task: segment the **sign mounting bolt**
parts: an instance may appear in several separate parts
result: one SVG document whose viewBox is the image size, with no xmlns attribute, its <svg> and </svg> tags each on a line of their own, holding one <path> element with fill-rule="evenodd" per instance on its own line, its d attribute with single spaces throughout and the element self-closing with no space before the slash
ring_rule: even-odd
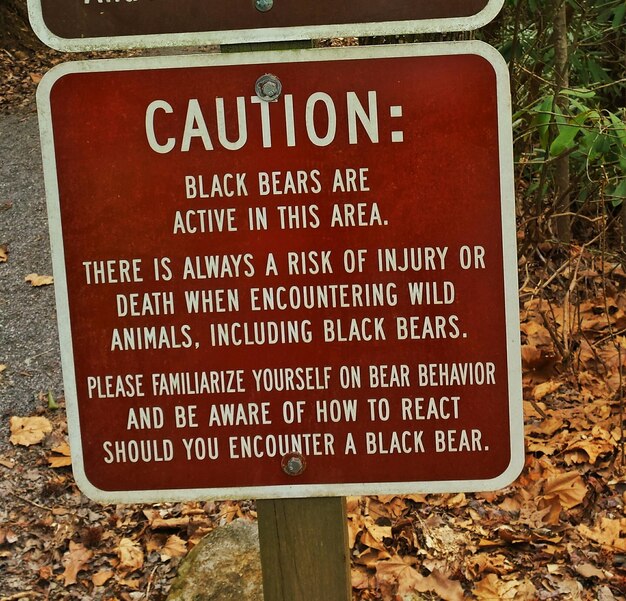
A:
<svg viewBox="0 0 626 601">
<path fill-rule="evenodd" d="M 283 456 L 281 462 L 281 467 L 286 474 L 292 476 L 299 476 L 306 470 L 306 462 L 305 458 L 302 454 L 295 452 L 289 453 Z"/>
<path fill-rule="evenodd" d="M 271 74 L 266 74 L 260 77 L 259 77 L 255 84 L 255 92 L 260 99 L 267 102 L 272 102 L 278 99 L 282 92 L 282 84 L 276 76 Z"/>
<path fill-rule="evenodd" d="M 272 9 L 274 2 L 273 0 L 255 0 L 255 6 L 258 11 L 262 12 L 266 12 Z"/>
</svg>

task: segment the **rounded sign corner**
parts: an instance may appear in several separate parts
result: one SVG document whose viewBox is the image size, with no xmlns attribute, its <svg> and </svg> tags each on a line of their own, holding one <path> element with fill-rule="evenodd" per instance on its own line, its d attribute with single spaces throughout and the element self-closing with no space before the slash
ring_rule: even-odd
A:
<svg viewBox="0 0 626 601">
<path fill-rule="evenodd" d="M 474 54 L 486 60 L 493 68 L 497 75 L 506 75 L 508 78 L 508 66 L 502 54 L 493 46 L 481 40 L 472 40 L 465 43 L 470 45 Z"/>
<path fill-rule="evenodd" d="M 512 448 L 510 460 L 505 470 L 495 477 L 481 482 L 481 486 L 473 492 L 481 492 L 501 490 L 509 486 L 515 482 L 521 474 L 525 464 L 525 454 L 523 443 L 518 449 Z"/>
<path fill-rule="evenodd" d="M 38 105 L 41 105 L 43 101 L 48 102 L 53 89 L 57 82 L 67 75 L 79 71 L 76 67 L 79 61 L 71 61 L 69 62 L 61 63 L 54 66 L 44 74 L 37 87 L 36 93 L 36 97 Z"/>
<path fill-rule="evenodd" d="M 505 0 L 489 0 L 484 8 L 474 16 L 475 23 L 473 29 L 477 29 L 491 23 L 499 14 L 504 6 Z"/>
<path fill-rule="evenodd" d="M 53 49 L 62 52 L 70 52 L 75 51 L 73 47 L 73 40 L 60 37 L 50 29 L 44 19 L 40 0 L 28 0 L 28 15 L 31 26 L 34 32 L 41 42 Z"/>
<path fill-rule="evenodd" d="M 113 492 L 101 489 L 94 485 L 89 479 L 86 473 L 81 459 L 73 456 L 72 459 L 72 470 L 76 484 L 81 492 L 90 499 L 104 504 L 108 504 L 120 501 L 121 495 L 117 495 Z"/>
</svg>

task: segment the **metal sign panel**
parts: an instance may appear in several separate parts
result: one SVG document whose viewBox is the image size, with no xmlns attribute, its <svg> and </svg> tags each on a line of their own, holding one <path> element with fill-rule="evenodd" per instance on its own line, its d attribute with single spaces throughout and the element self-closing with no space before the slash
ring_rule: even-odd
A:
<svg viewBox="0 0 626 601">
<path fill-rule="evenodd" d="M 389 35 L 408 33 L 455 31 L 475 29 L 491 21 L 501 9 L 504 0 L 439 0 L 435 2 L 416 2 L 412 0 L 362 0 L 340 3 L 329 0 L 230 0 L 227 4 L 194 0 L 28 0 L 31 23 L 38 36 L 48 45 L 56 49 L 69 51 L 139 47 L 156 47 L 293 40 L 348 36 Z"/>
<path fill-rule="evenodd" d="M 63 64 L 44 76 L 38 94 L 69 426 L 76 479 L 87 496 L 104 501 L 153 501 L 198 498 L 293 497 L 496 489 L 513 481 L 523 464 L 520 367 L 510 109 L 506 66 L 496 51 L 480 42 L 184 58 L 126 59 Z"/>
</svg>

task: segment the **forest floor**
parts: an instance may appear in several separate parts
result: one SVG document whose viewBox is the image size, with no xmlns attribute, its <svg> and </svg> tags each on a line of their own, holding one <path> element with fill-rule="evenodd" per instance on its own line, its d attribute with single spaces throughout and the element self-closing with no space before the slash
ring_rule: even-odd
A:
<svg viewBox="0 0 626 601">
<path fill-rule="evenodd" d="M 526 466 L 520 478 L 508 488 L 490 493 L 348 498 L 354 601 L 501 600 L 626 601 L 626 473 L 624 463 L 624 409 L 622 374 L 626 359 L 626 273 L 616 257 L 584 247 L 572 247 L 568 252 L 547 242 L 520 259 L 520 307 L 526 435 Z M 204 534 L 235 519 L 255 520 L 253 501 L 101 506 L 79 493 L 72 476 L 62 400 L 43 390 L 32 390 L 36 409 L 0 433 L 0 601 L 23 599 L 134 601 L 164 599 L 181 560 Z M 0 112 L 15 114 L 32 110 L 35 87 L 45 70 L 66 57 L 33 43 L 0 49 Z M 10 253 L 0 246 L 0 264 L 11 261 Z"/>
<path fill-rule="evenodd" d="M 623 402 L 615 395 L 620 386 L 618 363 L 626 355 L 622 333 L 626 325 L 626 296 L 622 290 L 626 277 L 621 268 L 579 249 L 580 255 L 567 263 L 578 268 L 575 277 L 564 267 L 548 271 L 586 280 L 585 288 L 607 294 L 575 305 L 549 303 L 538 298 L 535 287 L 522 289 L 522 320 L 527 463 L 521 477 L 507 489 L 488 493 L 348 498 L 354 600 L 412 601 L 478 599 L 622 601 L 626 598 L 626 479 L 622 468 L 621 429 Z M 40 408 L 28 422 L 12 421 L 13 443 L 1 456 L 0 511 L 0 599 L 50 599 L 159 600 L 165 597 L 179 562 L 205 533 L 235 519 L 255 519 L 252 501 L 140 505 L 100 506 L 79 493 L 72 477 L 63 404 L 41 393 Z M 556 277 L 550 286 L 563 287 Z"/>
</svg>

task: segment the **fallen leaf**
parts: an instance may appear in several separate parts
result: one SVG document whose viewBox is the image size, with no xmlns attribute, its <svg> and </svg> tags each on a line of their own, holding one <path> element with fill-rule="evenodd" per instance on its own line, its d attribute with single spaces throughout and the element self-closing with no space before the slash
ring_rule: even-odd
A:
<svg viewBox="0 0 626 601">
<path fill-rule="evenodd" d="M 400 518 L 407 510 L 407 506 L 405 500 L 397 496 L 393 496 L 395 497 L 387 504 L 387 506 L 391 515 L 396 518 Z"/>
<path fill-rule="evenodd" d="M 13 469 L 15 465 L 15 461 L 12 459 L 8 458 L 4 456 L 0 456 L 0 465 L 8 469 Z"/>
<path fill-rule="evenodd" d="M 521 331 L 526 335 L 528 344 L 537 347 L 541 346 L 548 347 L 552 347 L 553 341 L 547 328 L 537 322 L 533 321 L 531 322 L 523 323 L 520 327 Z"/>
<path fill-rule="evenodd" d="M 140 588 L 142 582 L 140 578 L 136 578 L 134 579 L 118 579 L 117 581 L 119 585 L 130 588 L 136 590 Z"/>
<path fill-rule="evenodd" d="M 55 469 L 63 467 L 70 466 L 71 464 L 70 448 L 67 442 L 65 442 L 51 449 L 53 455 L 48 457 L 48 462 L 51 467 Z"/>
<path fill-rule="evenodd" d="M 598 589 L 598 594 L 597 601 L 619 601 L 617 597 L 615 597 L 611 590 L 608 586 L 603 586 Z"/>
<path fill-rule="evenodd" d="M 8 257 L 9 253 L 8 246 L 4 244 L 0 245 L 0 263 L 8 261 Z"/>
<path fill-rule="evenodd" d="M 65 441 L 60 444 L 52 448 L 52 452 L 63 455 L 69 456 L 70 454 L 70 449 L 69 445 L 67 441 Z"/>
<path fill-rule="evenodd" d="M 189 527 L 190 519 L 189 515 L 184 517 L 163 519 L 158 517 L 150 520 L 150 527 L 153 529 L 165 529 L 176 528 L 176 529 Z"/>
<path fill-rule="evenodd" d="M 379 584 L 385 584 L 389 587 L 395 587 L 397 584 L 398 594 L 414 590 L 412 585 L 421 575 L 418 571 L 414 569 L 410 563 L 398 555 L 394 555 L 389 560 L 376 563 L 376 576 Z"/>
<path fill-rule="evenodd" d="M 380 526 L 371 520 L 371 518 L 367 518 L 364 523 L 365 529 L 360 540 L 361 544 L 365 545 L 372 548 L 380 550 L 386 550 L 383 541 L 386 538 L 390 539 L 392 536 L 392 531 L 391 526 Z"/>
<path fill-rule="evenodd" d="M 105 584 L 108 580 L 114 576 L 114 572 L 111 570 L 102 570 L 92 576 L 92 583 L 96 586 L 101 586 Z"/>
<path fill-rule="evenodd" d="M 117 554 L 120 562 L 118 566 L 121 570 L 131 572 L 139 569 L 143 566 L 144 560 L 144 555 L 141 547 L 139 543 L 135 542 L 128 538 L 122 538 L 117 549 Z"/>
<path fill-rule="evenodd" d="M 612 452 L 616 445 L 609 432 L 599 426 L 594 426 L 591 434 L 587 433 L 579 433 L 572 438 L 565 449 L 566 451 L 577 450 L 582 450 L 588 457 L 588 463 L 595 464 L 599 456 Z"/>
<path fill-rule="evenodd" d="M 520 511 L 520 503 L 519 499 L 512 497 L 505 497 L 502 502 L 498 504 L 498 507 L 504 511 L 511 512 L 511 513 Z"/>
<path fill-rule="evenodd" d="M 580 524 L 577 529 L 582 534 L 588 538 L 602 545 L 621 552 L 626 552 L 626 538 L 623 536 L 626 531 L 626 518 L 617 519 L 601 518 L 599 522 L 592 529 L 584 524 Z"/>
<path fill-rule="evenodd" d="M 165 544 L 166 540 L 166 535 L 152 535 L 147 538 L 144 543 L 145 551 L 149 554 L 153 552 L 161 550 Z"/>
<path fill-rule="evenodd" d="M 422 494 L 413 494 L 409 495 L 406 495 L 402 498 L 407 499 L 413 501 L 417 503 L 427 503 L 428 501 L 427 496 Z"/>
<path fill-rule="evenodd" d="M 483 573 L 490 573 L 503 575 L 511 572 L 511 566 L 504 555 L 500 554 L 489 555 L 491 554 L 476 553 L 468 562 L 468 566 L 471 570 L 473 576 L 476 578 Z"/>
<path fill-rule="evenodd" d="M 415 589 L 419 592 L 432 592 L 436 594 L 442 599 L 446 601 L 463 601 L 465 597 L 463 589 L 459 582 L 450 579 L 443 574 L 435 570 L 429 576 L 425 577 L 421 576 L 421 580 L 415 584 Z"/>
<path fill-rule="evenodd" d="M 234 501 L 226 501 L 222 506 L 220 512 L 220 519 L 226 524 L 230 523 L 235 519 L 244 517 L 240 506 L 238 502 Z"/>
<path fill-rule="evenodd" d="M 521 581 L 517 580 L 502 580 L 495 574 L 489 574 L 475 585 L 473 592 L 474 596 L 480 601 L 500 601 L 504 600 L 525 601 L 535 601 L 536 597 L 536 590 L 533 584 L 528 580 Z"/>
<path fill-rule="evenodd" d="M 532 393 L 535 400 L 536 401 L 542 400 L 545 397 L 559 389 L 562 383 L 555 381 L 548 381 L 535 386 Z"/>
<path fill-rule="evenodd" d="M 504 525 L 497 529 L 497 533 L 500 538 L 510 544 L 525 544 L 530 542 L 530 538 L 528 534 L 519 531 L 508 525 Z"/>
<path fill-rule="evenodd" d="M 355 556 L 353 560 L 355 564 L 363 566 L 368 569 L 377 569 L 381 561 L 388 559 L 391 557 L 387 552 L 379 552 L 373 549 L 369 548 Z"/>
<path fill-rule="evenodd" d="M 38 84 L 39 84 L 43 76 L 41 74 L 35 73 L 29 73 L 30 77 L 33 83 Z"/>
<path fill-rule="evenodd" d="M 459 493 L 446 499 L 445 505 L 450 508 L 455 507 L 463 507 L 467 505 L 467 499 L 465 493 Z"/>
<path fill-rule="evenodd" d="M 529 423 L 525 428 L 525 432 L 528 437 L 534 434 L 544 436 L 551 436 L 553 435 L 564 426 L 563 420 L 552 416 L 547 419 L 543 419 L 538 423 Z"/>
<path fill-rule="evenodd" d="M 144 509 L 143 512 L 144 516 L 147 518 L 150 523 L 150 526 L 152 526 L 152 522 L 156 519 L 160 519 L 162 513 L 157 510 L 151 509 Z"/>
<path fill-rule="evenodd" d="M 483 538 L 478 541 L 478 547 L 482 549 L 483 548 L 488 548 L 499 547 L 504 545 L 504 541 L 494 541 L 489 539 L 485 539 Z"/>
<path fill-rule="evenodd" d="M 192 548 L 197 545 L 199 541 L 215 529 L 211 526 L 206 527 L 202 526 L 197 528 L 189 537 L 188 541 L 190 548 Z"/>
<path fill-rule="evenodd" d="M 52 430 L 52 426 L 49 420 L 44 417 L 37 416 L 33 417 L 20 417 L 14 416 L 10 418 L 10 425 L 11 433 L 10 442 L 15 445 L 29 446 L 40 443 Z"/>
<path fill-rule="evenodd" d="M 535 369 L 539 367 L 544 363 L 544 359 L 542 351 L 536 347 L 528 344 L 521 347 L 521 353 L 524 366 L 528 369 Z"/>
<path fill-rule="evenodd" d="M 605 578 L 604 572 L 596 567 L 589 563 L 583 563 L 574 567 L 575 571 L 585 578 L 597 577 L 603 579 Z"/>
<path fill-rule="evenodd" d="M 48 581 L 52 578 L 53 574 L 53 567 L 49 565 L 44 565 L 39 568 L 39 578 L 43 580 Z"/>
<path fill-rule="evenodd" d="M 186 555 L 187 551 L 187 547 L 185 541 L 176 535 L 171 535 L 167 540 L 165 544 L 160 551 L 160 555 L 161 561 L 167 561 L 170 559 Z"/>
<path fill-rule="evenodd" d="M 34 287 L 39 287 L 53 284 L 53 277 L 48 275 L 40 275 L 35 273 L 31 273 L 25 277 L 25 281 L 30 283 Z"/>
<path fill-rule="evenodd" d="M 18 539 L 18 535 L 12 530 L 10 529 L 5 531 L 4 536 L 6 542 L 10 544 L 14 544 Z"/>
<path fill-rule="evenodd" d="M 581 476 L 575 472 L 560 474 L 547 478 L 543 491 L 543 498 L 548 501 L 557 498 L 562 508 L 567 510 L 576 506 L 582 502 L 587 493 L 587 488 Z"/>
<path fill-rule="evenodd" d="M 352 569 L 351 574 L 351 585 L 353 589 L 360 590 L 367 589 L 369 586 L 369 576 L 365 570 L 356 569 Z"/>
<path fill-rule="evenodd" d="M 446 601 L 463 601 L 464 597 L 463 590 L 459 582 L 451 580 L 436 570 L 426 577 L 410 565 L 410 559 L 405 558 L 395 555 L 388 560 L 379 562 L 376 566 L 376 573 L 378 581 L 386 581 L 387 586 L 397 581 L 397 593 L 401 596 L 414 591 L 423 592 L 434 592 L 442 599 Z"/>
<path fill-rule="evenodd" d="M 65 570 L 63 574 L 64 584 L 66 586 L 77 583 L 77 573 L 84 569 L 93 556 L 93 552 L 87 549 L 83 544 L 70 541 L 69 546 L 69 550 L 65 554 L 62 561 Z"/>
</svg>

